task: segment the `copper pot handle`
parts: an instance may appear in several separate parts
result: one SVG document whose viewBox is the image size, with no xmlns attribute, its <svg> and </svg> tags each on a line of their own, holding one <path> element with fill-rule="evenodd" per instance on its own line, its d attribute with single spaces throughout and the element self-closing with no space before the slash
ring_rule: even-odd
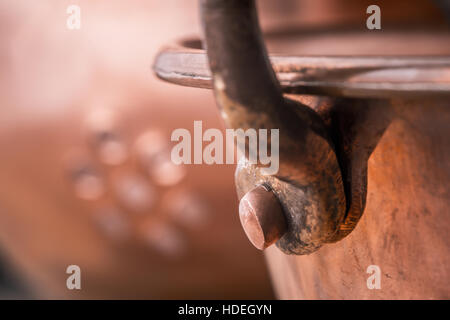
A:
<svg viewBox="0 0 450 320">
<path fill-rule="evenodd" d="M 279 83 L 270 64 L 259 26 L 254 0 L 201 0 L 201 14 L 209 63 L 213 78 L 213 86 L 216 100 L 227 126 L 236 129 L 279 129 L 279 172 L 273 175 L 264 175 L 261 171 L 261 166 L 249 164 L 244 158 L 238 166 L 236 174 L 236 183 L 240 199 L 260 185 L 267 186 L 279 202 L 282 208 L 267 210 L 255 202 L 251 210 L 240 213 L 244 228 L 252 243 L 258 242 L 261 249 L 276 241 L 277 246 L 284 252 L 290 254 L 306 254 L 315 251 L 324 243 L 337 241 L 340 226 L 344 221 L 346 210 L 346 201 L 340 168 L 330 134 L 318 114 L 308 107 L 297 102 L 283 97 Z M 266 198 L 260 189 L 257 197 L 245 197 L 244 201 L 271 201 L 272 194 L 268 192 Z M 278 232 L 266 224 L 275 222 L 279 225 L 287 224 Z M 278 217 L 263 218 L 268 215 L 277 215 Z M 271 234 L 265 234 L 265 230 L 271 230 Z"/>
</svg>

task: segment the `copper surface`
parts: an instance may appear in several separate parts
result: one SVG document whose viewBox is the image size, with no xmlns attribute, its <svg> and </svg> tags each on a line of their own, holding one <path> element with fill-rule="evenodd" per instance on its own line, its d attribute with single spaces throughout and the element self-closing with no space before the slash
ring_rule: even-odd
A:
<svg viewBox="0 0 450 320">
<path fill-rule="evenodd" d="M 248 242 L 239 225 L 237 198 L 234 191 L 232 166 L 211 167 L 206 165 L 177 167 L 178 171 L 170 168 L 171 133 L 175 128 L 190 128 L 194 120 L 203 119 L 205 126 L 222 128 L 217 113 L 209 107 L 214 101 L 207 92 L 188 92 L 164 83 L 149 75 L 151 59 L 168 38 L 196 32 L 196 3 L 181 1 L 76 1 L 82 11 L 82 26 L 80 30 L 67 30 L 66 25 L 66 8 L 71 2 L 7 0 L 0 3 L 2 15 L 0 33 L 1 63 L 0 82 L 0 241 L 2 252 L 33 298 L 83 299 L 132 298 L 271 298 L 272 294 L 263 258 Z M 73 263 L 81 268 L 81 290 L 68 290 L 66 268 Z"/>
</svg>

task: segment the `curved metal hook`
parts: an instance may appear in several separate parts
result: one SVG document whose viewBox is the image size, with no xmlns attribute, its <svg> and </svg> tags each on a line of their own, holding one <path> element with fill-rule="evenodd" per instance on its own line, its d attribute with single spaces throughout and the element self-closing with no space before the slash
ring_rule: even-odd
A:
<svg viewBox="0 0 450 320">
<path fill-rule="evenodd" d="M 201 11 L 209 62 L 213 77 L 213 85 L 217 103 L 228 126 L 237 129 L 280 129 L 279 149 L 280 165 L 278 173 L 272 176 L 261 174 L 260 167 L 244 161 L 238 167 L 236 176 L 238 192 L 240 197 L 257 185 L 264 183 L 269 184 L 281 203 L 288 224 L 287 230 L 277 242 L 277 246 L 287 253 L 303 254 L 315 251 L 324 243 L 333 241 L 345 216 L 345 198 L 341 172 L 330 137 L 320 117 L 308 107 L 283 97 L 280 87 L 269 61 L 259 27 L 255 4 L 253 0 L 201 0 Z"/>
<path fill-rule="evenodd" d="M 214 76 L 214 82 L 217 89 L 223 90 L 228 97 L 238 103 L 250 107 L 256 112 L 267 109 L 267 105 L 277 105 L 283 102 L 282 92 L 268 58 L 259 27 L 256 9 L 254 1 L 231 0 L 227 1 L 217 0 L 202 0 L 202 9 L 203 24 L 210 67 Z M 261 95 L 263 91 L 265 103 L 261 104 Z"/>
</svg>

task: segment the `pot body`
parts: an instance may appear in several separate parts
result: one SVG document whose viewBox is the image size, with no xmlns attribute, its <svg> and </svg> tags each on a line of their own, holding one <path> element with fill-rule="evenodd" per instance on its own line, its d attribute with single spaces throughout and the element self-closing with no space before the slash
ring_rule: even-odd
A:
<svg viewBox="0 0 450 320">
<path fill-rule="evenodd" d="M 266 258 L 278 295 L 282 299 L 450 299 L 450 239 L 448 235 L 450 231 L 449 217 L 450 197 L 448 186 L 450 179 L 450 126 L 450 102 L 448 97 L 410 100 L 388 100 L 384 102 L 393 112 L 393 118 L 368 160 L 368 178 L 366 206 L 362 218 L 352 233 L 339 242 L 325 246 L 310 255 L 294 256 L 285 255 L 274 247 L 267 249 Z M 374 275 L 380 279 L 380 288 L 373 288 Z M 375 275 L 373 265 L 378 266 L 380 273 Z"/>
</svg>

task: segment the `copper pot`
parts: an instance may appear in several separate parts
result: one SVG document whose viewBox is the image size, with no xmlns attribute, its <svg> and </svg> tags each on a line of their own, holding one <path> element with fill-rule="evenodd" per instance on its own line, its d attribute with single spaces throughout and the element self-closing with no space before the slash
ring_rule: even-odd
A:
<svg viewBox="0 0 450 320">
<path fill-rule="evenodd" d="M 388 27 L 376 34 L 349 26 L 340 30 L 303 31 L 293 38 L 291 33 L 276 33 L 267 38 L 269 51 L 283 54 L 267 54 L 258 24 L 254 1 L 231 1 L 205 0 L 201 2 L 207 52 L 195 41 L 184 41 L 158 54 L 154 69 L 160 78 L 179 84 L 214 89 L 216 100 L 229 127 L 280 129 L 280 168 L 277 174 L 268 176 L 261 173 L 261 164 L 254 165 L 242 158 L 235 173 L 238 195 L 241 200 L 240 213 L 243 227 L 251 242 L 261 249 L 277 243 L 266 251 L 266 257 L 280 298 L 332 299 L 341 298 L 449 298 L 450 229 L 447 212 L 450 207 L 449 192 L 446 186 L 450 178 L 449 110 L 450 84 L 450 34 L 447 28 Z M 374 264 L 380 272 L 381 287 L 373 289 L 367 282 Z"/>
</svg>

